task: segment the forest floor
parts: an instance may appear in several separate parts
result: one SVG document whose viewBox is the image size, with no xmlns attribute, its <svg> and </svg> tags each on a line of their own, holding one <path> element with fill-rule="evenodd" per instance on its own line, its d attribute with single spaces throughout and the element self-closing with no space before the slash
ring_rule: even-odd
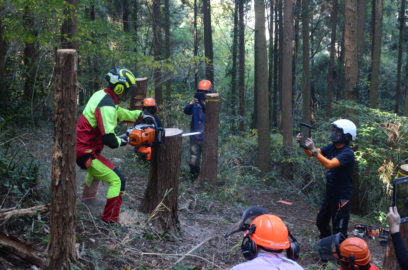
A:
<svg viewBox="0 0 408 270">
<path fill-rule="evenodd" d="M 185 172 L 181 173 L 179 196 L 178 200 L 180 228 L 179 232 L 161 234 L 151 226 L 150 217 L 138 211 L 148 181 L 148 164 L 134 158 L 131 147 L 127 146 L 116 150 L 104 149 L 104 156 L 111 160 L 127 176 L 127 190 L 121 212 L 121 227 L 108 225 L 99 219 L 105 203 L 106 184 L 100 183 L 97 201 L 91 204 L 80 203 L 84 176 L 84 171 L 77 169 L 78 196 L 77 219 L 77 243 L 79 259 L 71 269 L 228 269 L 244 260 L 240 250 L 241 234 L 237 233 L 225 239 L 224 235 L 240 218 L 243 211 L 250 205 L 259 205 L 282 218 L 301 245 L 301 253 L 299 263 L 306 269 L 337 269 L 330 263 L 324 267 L 319 261 L 314 245 L 318 239 L 318 231 L 315 225 L 315 218 L 318 211 L 317 204 L 312 204 L 306 200 L 304 195 L 267 184 L 251 185 L 243 185 L 230 186 L 225 178 L 226 184 L 211 191 L 197 187 L 187 176 Z M 42 162 L 41 172 L 43 179 L 41 186 L 46 190 L 49 185 L 51 152 L 49 130 L 36 130 L 27 143 L 30 147 L 32 154 Z M 35 247 L 45 250 L 47 241 L 39 243 L 32 239 L 47 239 L 48 232 L 49 213 L 41 218 L 46 221 L 42 226 L 22 237 L 24 241 L 33 243 Z M 385 249 L 378 241 L 366 239 L 370 246 L 373 262 L 381 267 Z M 0 258 L 0 269 L 29 269 L 23 265 L 16 267 Z M 354 224 L 365 223 L 365 219 L 353 215 L 349 225 L 350 236 Z M 279 200 L 290 201 L 292 205 L 281 204 Z"/>
</svg>

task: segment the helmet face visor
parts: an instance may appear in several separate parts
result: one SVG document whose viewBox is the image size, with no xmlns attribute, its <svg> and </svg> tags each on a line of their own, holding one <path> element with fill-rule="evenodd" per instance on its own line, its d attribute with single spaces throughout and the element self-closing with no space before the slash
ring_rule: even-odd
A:
<svg viewBox="0 0 408 270">
<path fill-rule="evenodd" d="M 337 127 L 336 125 L 332 125 L 331 130 L 330 141 L 335 144 L 341 143 L 342 139 L 343 131 L 342 129 Z"/>
</svg>

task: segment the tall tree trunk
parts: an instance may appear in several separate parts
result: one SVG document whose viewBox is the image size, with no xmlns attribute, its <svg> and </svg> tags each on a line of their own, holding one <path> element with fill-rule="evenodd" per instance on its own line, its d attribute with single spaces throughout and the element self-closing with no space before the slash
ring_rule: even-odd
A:
<svg viewBox="0 0 408 270">
<path fill-rule="evenodd" d="M 272 106 L 274 98 L 275 98 L 274 94 L 273 83 L 273 76 L 274 72 L 273 70 L 274 58 L 274 54 L 273 47 L 274 49 L 273 28 L 274 24 L 273 24 L 274 0 L 270 1 L 269 10 L 269 19 L 268 24 L 269 38 L 269 45 L 268 66 L 268 81 L 269 103 L 269 111 L 270 127 L 274 126 L 273 125 L 272 121 L 273 117 L 273 106 Z"/>
<path fill-rule="evenodd" d="M 310 58 L 309 35 L 309 0 L 302 0 L 302 12 L 303 10 L 302 19 L 302 26 L 303 48 L 303 106 L 303 121 L 307 123 L 311 123 L 311 103 L 310 72 Z"/>
<path fill-rule="evenodd" d="M 205 56 L 209 61 L 206 65 L 206 78 L 212 82 L 214 85 L 214 72 L 213 59 L 214 61 L 213 52 L 212 32 L 211 21 L 211 0 L 203 0 L 203 9 L 204 31 L 204 42 Z"/>
<path fill-rule="evenodd" d="M 336 43 L 337 21 L 338 6 L 338 2 L 337 0 L 333 0 L 333 6 L 331 14 L 331 35 L 330 52 L 330 56 L 328 72 L 327 83 L 327 95 L 326 114 L 331 117 L 332 111 L 332 105 L 334 89 L 334 83 L 335 65 Z"/>
<path fill-rule="evenodd" d="M 283 59 L 285 59 L 282 64 L 282 119 L 283 139 L 283 143 L 286 148 L 291 148 L 292 146 L 293 115 L 292 106 L 292 71 L 293 45 L 293 32 L 294 28 L 293 21 L 293 0 L 286 0 L 284 8 L 284 17 L 283 30 L 284 34 L 283 47 Z"/>
<path fill-rule="evenodd" d="M 37 36 L 37 32 L 35 30 L 35 20 L 30 7 L 25 5 L 24 10 L 23 18 L 25 31 L 27 36 L 25 40 L 24 54 L 23 59 L 24 69 L 23 79 L 24 77 L 24 98 L 27 102 L 31 102 L 34 86 L 35 76 L 37 67 L 36 62 L 37 62 L 36 55 L 36 44 L 35 40 Z"/>
<path fill-rule="evenodd" d="M 153 36 L 153 43 L 154 57 L 155 61 L 160 61 L 161 59 L 161 19 L 160 4 L 160 0 L 153 0 L 152 26 Z M 160 67 L 156 67 L 154 71 L 155 96 L 156 101 L 158 104 L 162 104 L 163 100 L 161 81 L 161 71 Z"/>
<path fill-rule="evenodd" d="M 237 97 L 237 71 L 238 39 L 238 9 L 239 1 L 235 1 L 234 18 L 233 32 L 232 53 L 232 57 L 231 78 L 231 90 L 230 95 L 231 95 L 230 99 L 231 103 L 229 104 L 230 114 L 234 116 L 236 115 Z M 235 128 L 235 123 L 233 123 L 233 127 Z"/>
<path fill-rule="evenodd" d="M 375 16 L 374 33 L 373 40 L 372 63 L 371 81 L 370 92 L 370 106 L 373 108 L 377 108 L 377 95 L 379 83 L 380 60 L 381 52 L 382 34 L 383 0 L 376 0 L 372 2 L 375 6 Z"/>
<path fill-rule="evenodd" d="M 274 0 L 273 2 L 275 6 L 275 22 L 274 45 L 274 61 L 273 66 L 274 64 L 273 81 L 273 87 L 274 97 L 272 103 L 272 116 L 271 123 L 272 121 L 272 126 L 276 128 L 278 127 L 278 106 L 279 102 L 278 101 L 280 98 L 279 91 L 278 86 L 279 88 L 278 81 L 278 74 L 280 70 L 279 65 L 278 59 L 279 53 L 279 42 L 280 25 L 278 17 L 279 17 L 279 0 Z"/>
<path fill-rule="evenodd" d="M 123 30 L 124 32 L 128 32 L 130 31 L 129 18 L 129 9 L 128 0 L 123 0 L 122 3 L 122 16 Z"/>
<path fill-rule="evenodd" d="M 296 94 L 297 86 L 297 64 L 296 66 L 299 50 L 299 32 L 300 26 L 299 28 L 301 17 L 301 11 L 302 13 L 301 7 L 302 5 L 301 1 L 303 0 L 296 0 L 294 7 L 294 52 L 292 62 L 292 90 L 293 88 L 292 95 L 292 103 L 294 100 L 294 98 Z"/>
<path fill-rule="evenodd" d="M 4 10 L 5 9 L 4 4 L 0 3 L 0 51 L 3 53 L 0 53 L 0 111 L 4 113 L 6 109 L 8 104 L 8 99 L 9 99 L 7 83 L 5 68 L 6 60 L 7 46 L 8 48 L 7 43 L 5 38 L 4 25 L 4 17 L 5 19 Z"/>
<path fill-rule="evenodd" d="M 193 23 L 194 29 L 194 57 L 196 58 L 198 55 L 198 40 L 197 23 L 198 9 L 197 4 L 197 0 L 194 0 L 194 19 Z M 194 86 L 195 90 L 198 86 L 198 66 L 196 65 L 194 73 L 195 84 Z"/>
<path fill-rule="evenodd" d="M 66 6 L 64 10 L 64 13 L 65 19 L 62 25 L 61 32 L 61 48 L 72 48 L 78 50 L 79 46 L 79 42 L 74 38 L 76 38 L 77 30 L 77 17 L 76 13 L 77 9 L 77 0 L 65 0 Z"/>
<path fill-rule="evenodd" d="M 55 72 L 56 76 L 55 81 L 54 106 L 55 110 L 54 123 L 54 136 L 52 166 L 51 176 L 52 180 L 51 187 L 51 223 L 50 240 L 48 253 L 49 257 L 49 264 L 47 269 L 51 270 L 60 269 L 70 269 L 69 261 L 76 260 L 75 233 L 76 205 L 76 188 L 75 151 L 76 123 L 77 107 L 76 103 L 77 97 L 77 54 L 75 50 L 69 49 L 57 50 L 57 62 Z"/>
<path fill-rule="evenodd" d="M 279 68 L 278 77 L 279 75 L 278 82 L 278 89 L 279 103 L 277 112 L 278 112 L 277 118 L 278 120 L 278 128 L 281 129 L 282 127 L 282 123 L 283 113 L 282 109 L 283 105 L 283 63 L 288 60 L 287 59 L 283 60 L 284 40 L 284 33 L 283 4 L 283 0 L 278 0 L 279 18 L 279 46 L 278 44 L 279 50 L 279 58 L 278 62 Z M 292 50 L 293 50 L 293 46 L 291 45 Z M 289 68 L 292 69 L 292 67 Z"/>
<path fill-rule="evenodd" d="M 358 74 L 358 78 L 360 78 L 360 70 L 363 66 L 363 61 L 364 47 L 365 37 L 364 39 L 365 34 L 364 27 L 365 29 L 366 6 L 366 0 L 358 0 L 357 3 L 357 12 L 358 16 L 357 21 L 357 39 L 358 59 L 359 67 Z"/>
<path fill-rule="evenodd" d="M 404 116 L 408 116 L 408 84 L 406 82 L 405 86 L 405 105 Z M 408 83 L 408 71 L 408 66 L 406 63 L 405 68 L 405 79 Z"/>
<path fill-rule="evenodd" d="M 357 33 L 356 29 L 357 23 L 357 0 L 345 0 L 345 32 L 344 36 L 345 56 L 345 91 L 348 100 L 358 101 L 358 89 L 357 85 L 358 81 L 358 70 L 357 47 Z"/>
<path fill-rule="evenodd" d="M 239 65 L 238 69 L 239 75 L 238 81 L 239 89 L 239 114 L 241 118 L 239 126 L 239 131 L 244 131 L 244 122 L 243 120 L 245 116 L 245 32 L 244 9 L 244 0 L 238 0 L 238 9 L 239 39 L 239 45 L 238 43 L 239 51 Z"/>
<path fill-rule="evenodd" d="M 399 39 L 398 52 L 397 73 L 397 79 L 395 95 L 395 104 L 394 111 L 395 113 L 399 113 L 399 109 L 401 92 L 400 87 L 401 89 L 401 77 L 402 57 L 402 53 L 404 37 L 405 14 L 405 12 L 406 0 L 401 0 L 401 7 L 399 15 L 400 24 L 399 29 Z"/>
<path fill-rule="evenodd" d="M 165 4 L 164 8 L 165 18 L 164 26 L 165 36 L 165 58 L 169 60 L 171 53 L 170 34 L 170 26 L 171 28 L 170 21 L 170 4 L 169 0 L 165 0 Z M 166 97 L 167 101 L 170 101 L 171 95 L 171 82 L 172 82 L 171 78 L 169 78 L 166 83 Z"/>
<path fill-rule="evenodd" d="M 148 185 L 145 191 L 144 198 L 140 208 L 142 212 L 150 214 L 150 218 L 155 226 L 162 232 L 172 230 L 177 230 L 179 222 L 177 212 L 178 204 L 177 200 L 178 196 L 180 168 L 182 145 L 182 138 L 181 136 L 182 130 L 171 128 L 166 130 L 166 136 L 164 144 L 157 144 L 153 145 Z"/>
<path fill-rule="evenodd" d="M 263 176 L 269 171 L 270 155 L 269 117 L 268 78 L 266 42 L 265 31 L 265 5 L 264 1 L 255 1 L 254 7 L 255 11 L 255 57 L 256 69 L 255 78 L 257 90 L 256 89 L 257 99 L 257 108 L 262 108 L 262 111 L 267 113 L 258 113 L 257 116 L 258 144 L 258 166 Z"/>
</svg>

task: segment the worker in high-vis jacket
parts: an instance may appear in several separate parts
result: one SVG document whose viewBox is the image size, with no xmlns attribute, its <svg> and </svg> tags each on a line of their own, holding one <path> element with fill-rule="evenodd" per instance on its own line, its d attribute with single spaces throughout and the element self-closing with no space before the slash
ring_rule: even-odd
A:
<svg viewBox="0 0 408 270">
<path fill-rule="evenodd" d="M 357 127 L 353 122 L 347 119 L 335 120 L 331 125 L 331 134 L 330 139 L 332 143 L 322 148 L 316 148 L 312 138 L 307 138 L 305 142 L 305 151 L 308 156 L 316 158 L 326 170 L 326 191 L 316 220 L 316 224 L 320 232 L 321 239 L 333 234 L 340 232 L 347 237 L 347 231 L 350 214 L 350 201 L 352 197 L 352 187 L 353 170 L 355 162 L 355 158 L 354 153 L 349 144 L 356 139 L 357 133 Z M 298 133 L 297 140 L 299 141 L 303 139 L 303 135 Z M 332 228 L 329 226 L 332 221 Z"/>
<path fill-rule="evenodd" d="M 101 218 L 106 222 L 111 223 L 115 223 L 119 222 L 119 215 L 122 202 L 122 194 L 125 189 L 125 185 L 126 181 L 122 173 L 108 160 L 101 155 L 104 145 L 106 145 L 111 148 L 116 148 L 127 144 L 126 139 L 117 136 L 114 130 L 119 122 L 134 122 L 142 117 L 142 112 L 138 110 L 128 110 L 119 106 L 120 100 L 126 100 L 128 95 L 136 84 L 136 78 L 129 69 L 122 67 L 116 67 L 106 74 L 105 78 L 108 83 L 108 87 L 94 93 L 89 100 L 84 110 L 77 123 L 76 152 L 77 163 L 81 168 L 86 170 L 85 184 L 89 187 L 92 183 L 93 178 L 107 182 L 109 186 L 106 197 L 107 201 Z"/>
</svg>

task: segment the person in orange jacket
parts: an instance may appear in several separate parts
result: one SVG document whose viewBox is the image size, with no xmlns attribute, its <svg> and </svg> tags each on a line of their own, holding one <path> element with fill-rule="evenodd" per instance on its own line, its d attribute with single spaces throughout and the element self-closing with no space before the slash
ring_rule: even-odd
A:
<svg viewBox="0 0 408 270">
<path fill-rule="evenodd" d="M 351 237 L 353 238 L 348 238 L 343 241 L 340 245 L 339 249 L 339 254 L 337 254 L 337 258 L 340 262 L 340 266 L 339 270 L 380 270 L 374 264 L 370 263 L 371 257 L 370 251 L 367 244 L 363 239 L 355 237 Z"/>
<path fill-rule="evenodd" d="M 316 220 L 316 224 L 320 232 L 320 239 L 324 238 L 333 234 L 340 232 L 347 237 L 347 231 L 350 214 L 350 201 L 352 197 L 352 186 L 353 170 L 355 162 L 354 152 L 349 145 L 351 141 L 355 140 L 357 133 L 357 127 L 353 122 L 347 119 L 340 119 L 332 123 L 332 133 L 330 138 L 332 143 L 323 148 L 316 148 L 312 139 L 308 137 L 305 141 L 305 152 L 309 157 L 314 157 L 323 165 L 326 170 L 326 191 L 318 214 Z M 302 140 L 302 134 L 297 134 L 297 141 Z M 330 226 L 330 220 L 332 223 L 332 229 Z"/>
</svg>

